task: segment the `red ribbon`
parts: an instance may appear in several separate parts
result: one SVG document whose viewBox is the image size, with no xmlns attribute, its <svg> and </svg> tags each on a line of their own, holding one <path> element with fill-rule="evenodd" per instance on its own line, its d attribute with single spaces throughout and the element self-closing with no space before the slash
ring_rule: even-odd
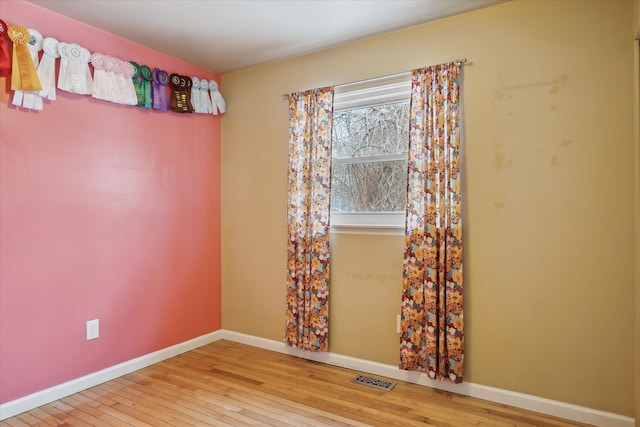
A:
<svg viewBox="0 0 640 427">
<path fill-rule="evenodd" d="M 0 19 L 0 75 L 11 75 L 12 67 L 12 57 L 9 51 L 9 41 L 7 37 L 7 32 L 8 26 L 4 21 Z"/>
</svg>

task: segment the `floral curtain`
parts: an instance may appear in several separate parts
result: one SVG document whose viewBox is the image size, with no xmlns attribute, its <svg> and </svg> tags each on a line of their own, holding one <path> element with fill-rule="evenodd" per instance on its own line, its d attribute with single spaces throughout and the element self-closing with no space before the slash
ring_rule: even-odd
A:
<svg viewBox="0 0 640 427">
<path fill-rule="evenodd" d="M 454 383 L 462 382 L 464 349 L 463 312 L 462 237 L 460 176 L 459 85 L 460 63 L 448 63 L 412 71 L 412 83 L 410 107 L 410 133 L 404 267 L 401 318 L 400 369 L 426 372 L 430 378 L 443 380 L 447 378 Z"/>
<path fill-rule="evenodd" d="M 289 95 L 290 138 L 289 145 L 288 197 L 288 248 L 285 343 L 293 347 L 313 351 L 328 351 L 330 208 L 331 156 L 331 136 L 333 116 L 333 87 L 327 87 Z"/>
</svg>

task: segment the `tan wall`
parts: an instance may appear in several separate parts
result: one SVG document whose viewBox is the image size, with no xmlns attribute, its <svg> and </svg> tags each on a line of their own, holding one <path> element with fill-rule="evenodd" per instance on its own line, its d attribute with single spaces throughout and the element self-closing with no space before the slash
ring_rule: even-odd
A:
<svg viewBox="0 0 640 427">
<path fill-rule="evenodd" d="M 634 115 L 635 119 L 635 186 L 636 238 L 636 329 L 635 337 L 640 337 L 640 31 L 639 36 L 635 43 L 634 73 L 635 89 L 635 111 Z M 640 339 L 636 338 L 636 346 L 635 399 L 636 427 L 640 427 Z M 636 18 L 640 13 L 640 0 L 634 3 L 636 6 Z M 640 25 L 640 19 L 637 19 L 638 25 Z"/>
<path fill-rule="evenodd" d="M 287 106 L 280 96 L 284 93 L 395 73 L 463 57 L 471 60 L 464 70 L 465 174 L 466 381 L 511 390 L 634 417 L 634 235 L 634 140 L 632 78 L 631 1 L 515 1 L 304 56 L 223 75 L 223 86 L 228 105 L 222 129 L 223 328 L 279 341 L 284 329 L 284 302 L 286 237 Z M 402 237 L 333 235 L 331 352 L 396 365 L 398 358 L 398 340 L 394 321 L 400 305 Z"/>
<path fill-rule="evenodd" d="M 639 40 L 640 38 L 640 0 L 633 0 L 633 8 L 634 24 L 633 28 L 635 29 L 636 36 Z"/>
<path fill-rule="evenodd" d="M 635 90 L 634 92 L 636 97 L 634 114 L 636 122 L 635 132 L 636 148 L 635 155 L 636 165 L 635 170 L 636 176 L 635 180 L 636 184 L 635 190 L 636 196 L 636 331 L 635 336 L 640 338 L 640 42 L 636 42 L 635 51 Z M 635 402 L 636 426 L 640 427 L 640 339 L 636 339 L 635 388 Z M 637 40 L 640 40 L 640 0 L 633 0 L 633 27 Z"/>
</svg>

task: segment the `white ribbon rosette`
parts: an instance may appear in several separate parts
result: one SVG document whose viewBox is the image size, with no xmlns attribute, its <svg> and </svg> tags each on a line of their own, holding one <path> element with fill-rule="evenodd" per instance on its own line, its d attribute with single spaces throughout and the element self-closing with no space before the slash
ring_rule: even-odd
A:
<svg viewBox="0 0 640 427">
<path fill-rule="evenodd" d="M 132 79 L 135 69 L 129 62 L 100 53 L 92 53 L 90 61 L 94 68 L 92 96 L 94 98 L 125 105 L 137 105 L 137 97 Z"/>
<path fill-rule="evenodd" d="M 49 100 L 56 100 L 55 66 L 56 59 L 60 57 L 58 50 L 58 40 L 52 37 L 48 37 L 43 40 L 43 52 L 44 52 L 37 70 L 38 75 L 42 85 L 42 89 L 39 93 L 40 96 Z"/>
<path fill-rule="evenodd" d="M 108 56 L 98 52 L 91 54 L 90 61 L 94 69 L 92 91 L 91 95 L 93 98 L 111 101 L 113 98 L 113 94 L 115 87 L 115 76 L 112 71 L 109 71 L 109 76 L 107 76 L 107 62 L 109 61 Z"/>
<path fill-rule="evenodd" d="M 43 103 L 38 91 L 30 91 L 16 90 L 13 97 L 12 104 L 16 106 L 20 106 L 24 108 L 36 110 L 43 110 Z M 37 69 L 39 65 L 39 53 L 42 49 L 43 43 L 43 37 L 36 29 L 27 29 L 30 37 L 27 45 L 34 68 Z"/>
<path fill-rule="evenodd" d="M 138 105 L 138 100 L 132 78 L 135 72 L 135 68 L 130 62 L 115 58 L 111 58 L 113 61 L 109 63 L 109 67 L 111 67 L 114 74 L 117 88 L 118 98 L 118 103 L 126 105 Z"/>
<path fill-rule="evenodd" d="M 90 52 L 77 44 L 60 42 L 58 46 L 58 50 L 61 60 L 58 81 L 58 89 L 73 93 L 84 95 L 88 95 L 92 93 L 93 82 L 90 70 L 88 65 L 91 58 Z"/>
<path fill-rule="evenodd" d="M 197 77 L 192 77 L 191 102 L 193 106 L 195 113 L 202 113 L 201 99 L 199 86 L 200 84 L 200 79 Z"/>
<path fill-rule="evenodd" d="M 211 99 L 213 107 L 213 114 L 216 115 L 218 114 L 218 109 L 221 114 L 226 111 L 226 104 L 221 94 L 218 89 L 218 83 L 214 80 L 209 80 L 209 88 L 211 96 Z"/>
<path fill-rule="evenodd" d="M 213 106 L 209 94 L 209 83 L 205 78 L 200 81 L 199 89 L 194 86 L 194 90 L 199 90 L 200 92 L 202 113 L 209 114 L 213 114 Z"/>
</svg>

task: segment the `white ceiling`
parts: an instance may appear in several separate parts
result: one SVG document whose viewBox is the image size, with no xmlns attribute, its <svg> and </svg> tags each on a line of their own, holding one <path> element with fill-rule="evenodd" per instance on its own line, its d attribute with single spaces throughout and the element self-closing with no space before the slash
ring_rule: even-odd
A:
<svg viewBox="0 0 640 427">
<path fill-rule="evenodd" d="M 505 0 L 110 0 L 29 0 L 33 3 L 183 60 L 211 71 L 221 74 L 252 65 L 299 55 L 378 34 L 415 25 L 498 3 Z"/>
</svg>

